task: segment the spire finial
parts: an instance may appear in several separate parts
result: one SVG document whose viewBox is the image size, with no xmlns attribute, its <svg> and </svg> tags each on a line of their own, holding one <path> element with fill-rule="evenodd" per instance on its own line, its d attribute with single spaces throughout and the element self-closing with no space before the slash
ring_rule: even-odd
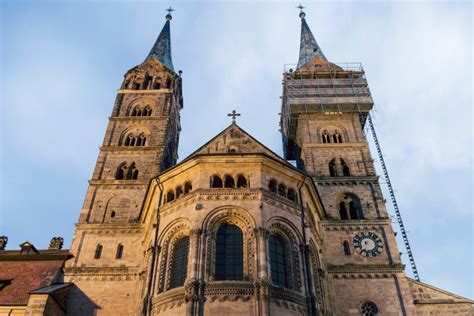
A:
<svg viewBox="0 0 474 316">
<path fill-rule="evenodd" d="M 300 11 L 299 17 L 302 19 L 306 18 L 305 17 L 305 14 L 303 10 L 305 8 L 301 3 L 296 7 L 301 10 Z"/>
<path fill-rule="evenodd" d="M 227 114 L 227 116 L 232 117 L 232 123 L 235 124 L 236 122 L 236 117 L 241 116 L 241 114 L 236 112 L 237 111 L 233 110 L 232 113 Z"/>
<path fill-rule="evenodd" d="M 168 14 L 166 16 L 166 20 L 169 21 L 173 18 L 172 17 L 171 12 L 176 11 L 170 6 L 169 8 L 164 11 L 168 11 Z"/>
<path fill-rule="evenodd" d="M 300 49 L 299 60 L 297 66 L 297 70 L 304 65 L 317 56 L 326 62 L 327 60 L 313 35 L 305 19 L 305 13 L 302 11 L 304 7 L 300 4 L 297 8 L 300 8 L 301 28 Z"/>
<path fill-rule="evenodd" d="M 171 44 L 170 25 L 170 21 L 172 18 L 170 12 L 174 11 L 174 9 L 170 7 L 165 10 L 169 12 L 166 16 L 166 21 L 157 39 L 152 48 L 145 61 L 152 59 L 152 58 L 166 66 L 170 70 L 174 71 L 171 54 Z"/>
</svg>

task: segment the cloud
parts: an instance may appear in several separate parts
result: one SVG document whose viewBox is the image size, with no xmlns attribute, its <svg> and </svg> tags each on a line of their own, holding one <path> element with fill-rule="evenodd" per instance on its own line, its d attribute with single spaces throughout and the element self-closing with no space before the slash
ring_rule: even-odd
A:
<svg viewBox="0 0 474 316">
<path fill-rule="evenodd" d="M 333 61 L 362 61 L 376 105 L 375 121 L 379 138 L 411 239 L 422 277 L 436 285 L 469 297 L 474 297 L 466 278 L 471 275 L 472 245 L 468 236 L 472 236 L 472 7 L 470 3 L 415 2 L 324 2 L 307 6 L 307 20 L 325 54 Z M 27 239 L 44 248 L 54 231 L 60 233 L 70 241 L 86 189 L 113 104 L 116 91 L 126 71 L 143 60 L 162 27 L 164 12 L 161 4 L 146 2 L 9 2 L 2 5 L 2 70 L 2 127 L 2 180 L 0 229 L 9 236 L 11 248 Z M 281 137 L 278 132 L 282 71 L 284 63 L 297 63 L 300 26 L 294 2 L 257 2 L 250 8 L 247 2 L 177 2 L 172 24 L 173 58 L 175 68 L 183 70 L 185 104 L 182 113 L 182 130 L 179 153 L 182 159 L 231 123 L 226 114 L 234 109 L 242 113 L 239 124 L 272 149 L 281 153 Z"/>
</svg>

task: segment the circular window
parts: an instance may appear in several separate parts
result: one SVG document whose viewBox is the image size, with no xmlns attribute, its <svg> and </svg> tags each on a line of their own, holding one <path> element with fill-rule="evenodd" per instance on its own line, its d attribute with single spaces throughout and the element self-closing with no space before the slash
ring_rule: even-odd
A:
<svg viewBox="0 0 474 316">
<path fill-rule="evenodd" d="M 366 302 L 364 302 L 361 306 L 361 314 L 364 316 L 374 316 L 378 315 L 378 308 L 376 304 L 372 302 L 368 301 Z"/>
</svg>

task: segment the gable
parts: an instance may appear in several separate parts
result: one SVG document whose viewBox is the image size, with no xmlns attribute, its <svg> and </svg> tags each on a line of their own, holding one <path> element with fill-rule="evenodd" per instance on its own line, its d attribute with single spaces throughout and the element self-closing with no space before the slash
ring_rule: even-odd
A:
<svg viewBox="0 0 474 316">
<path fill-rule="evenodd" d="M 288 162 L 259 142 L 248 133 L 236 124 L 233 123 L 204 145 L 195 151 L 190 157 L 197 155 L 208 154 L 265 154 L 271 157 L 284 162 L 288 164 Z"/>
</svg>

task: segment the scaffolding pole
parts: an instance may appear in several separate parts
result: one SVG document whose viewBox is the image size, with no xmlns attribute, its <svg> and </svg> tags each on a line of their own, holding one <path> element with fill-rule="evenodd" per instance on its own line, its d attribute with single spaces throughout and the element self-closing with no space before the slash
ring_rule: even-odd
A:
<svg viewBox="0 0 474 316">
<path fill-rule="evenodd" d="M 368 118 L 369 124 L 376 148 L 381 165 L 383 170 L 384 176 L 391 198 L 396 215 L 397 219 L 408 256 L 412 270 L 414 276 L 417 281 L 421 281 L 419 276 L 411 249 L 406 231 L 403 222 L 399 208 L 396 200 L 394 192 L 384 160 L 379 142 L 378 140 L 370 113 L 367 114 Z"/>
</svg>

